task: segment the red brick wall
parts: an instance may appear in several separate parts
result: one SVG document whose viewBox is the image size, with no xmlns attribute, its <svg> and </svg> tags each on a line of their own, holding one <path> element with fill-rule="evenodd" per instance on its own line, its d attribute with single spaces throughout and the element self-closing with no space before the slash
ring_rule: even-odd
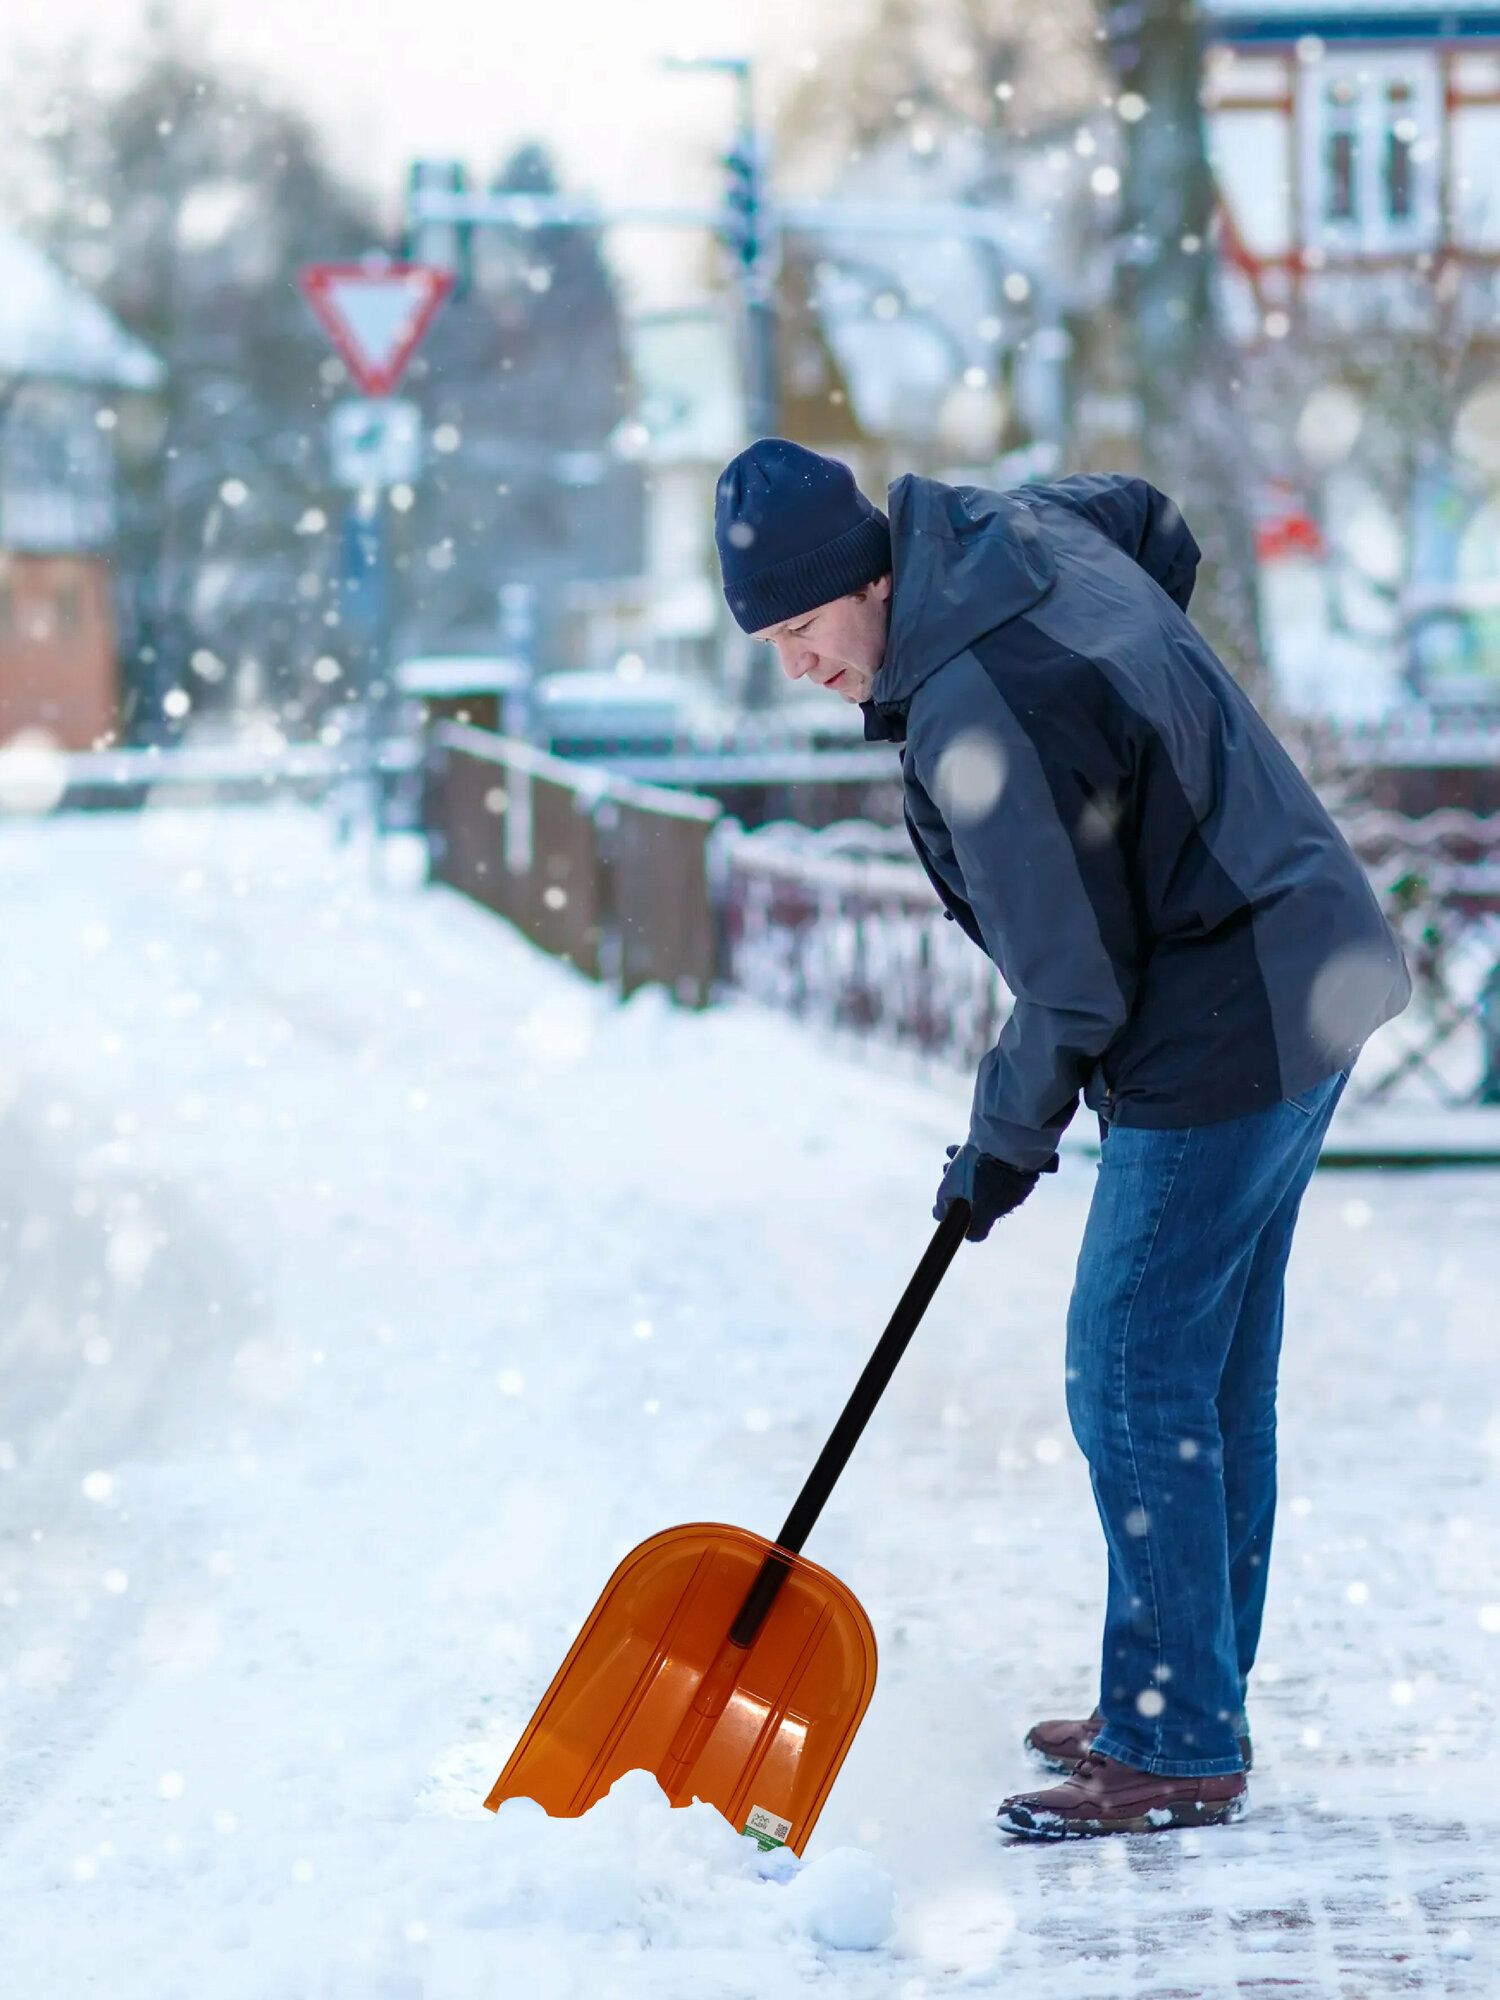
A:
<svg viewBox="0 0 1500 2000">
<path fill-rule="evenodd" d="M 24 555 L 0 551 L 0 745 L 24 730 L 44 730 L 61 748 L 89 750 L 115 729 L 117 704 L 116 640 L 107 567 L 99 557 Z"/>
</svg>

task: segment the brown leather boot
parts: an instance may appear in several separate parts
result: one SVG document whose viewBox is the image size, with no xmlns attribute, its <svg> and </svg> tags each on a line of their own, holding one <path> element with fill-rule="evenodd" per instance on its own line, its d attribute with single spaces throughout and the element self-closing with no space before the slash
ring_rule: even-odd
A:
<svg viewBox="0 0 1500 2000">
<path fill-rule="evenodd" d="M 1097 1709 L 1085 1720 L 1049 1720 L 1036 1723 L 1022 1740 L 1030 1761 L 1039 1768 L 1066 1775 L 1088 1754 L 1103 1725 L 1103 1718 Z M 1246 1773 L 1253 1769 L 1253 1751 L 1250 1737 L 1246 1735 L 1237 1739 Z"/>
<path fill-rule="evenodd" d="M 1240 1817 L 1246 1804 L 1246 1781 L 1242 1772 L 1202 1777 L 1168 1777 L 1143 1772 L 1091 1751 L 1062 1784 L 1042 1791 L 1008 1797 L 997 1812 L 1001 1830 L 1025 1839 L 1048 1840 L 1113 1833 L 1145 1833 L 1175 1828 L 1219 1825 Z"/>
</svg>

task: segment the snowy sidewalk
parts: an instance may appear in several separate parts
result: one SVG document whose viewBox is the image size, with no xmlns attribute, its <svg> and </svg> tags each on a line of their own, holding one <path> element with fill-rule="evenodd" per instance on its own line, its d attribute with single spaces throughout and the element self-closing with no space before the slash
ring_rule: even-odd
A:
<svg viewBox="0 0 1500 2000">
<path fill-rule="evenodd" d="M 915 1998 L 990 1988 L 1033 2000 L 1500 1992 L 1500 1385 L 1500 1173 L 1319 1175 L 1294 1262 L 1283 1402 L 1283 1513 L 1254 1722 L 1253 1815 L 1232 1830 L 1041 1850 L 1004 1847 L 990 1829 L 994 1801 L 1026 1778 L 1017 1740 L 1030 1719 L 1090 1703 L 1103 1554 L 1061 1401 L 1061 1322 L 1092 1169 L 1074 1160 L 988 1246 L 963 1253 L 808 1549 L 863 1598 L 882 1646 L 880 1688 L 809 1851 L 796 1881 L 765 1875 L 707 1809 L 671 1816 L 636 1789 L 578 1823 L 479 1813 L 479 1799 L 617 1557 L 661 1525 L 715 1517 L 773 1531 L 928 1235 L 932 1184 L 966 1111 L 962 1085 L 921 1081 L 744 1005 L 687 1017 L 647 993 L 623 1009 L 448 892 L 379 891 L 307 813 L 110 815 L 0 828 L 7 962 L 0 1017 L 0 1963 L 7 1993 L 129 2000 L 736 2000 L 797 1991 Z M 896 1930 L 873 1951 L 829 1941 L 881 1933 L 882 1870 L 895 1885 Z"/>
</svg>

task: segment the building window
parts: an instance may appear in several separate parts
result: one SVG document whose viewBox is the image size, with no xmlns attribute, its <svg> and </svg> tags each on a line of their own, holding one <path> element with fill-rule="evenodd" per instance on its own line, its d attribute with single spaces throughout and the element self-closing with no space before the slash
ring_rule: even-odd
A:
<svg viewBox="0 0 1500 2000">
<path fill-rule="evenodd" d="M 1385 139 L 1385 197 L 1387 218 L 1395 224 L 1409 221 L 1413 211 L 1413 149 L 1418 139 L 1418 126 L 1414 111 L 1415 92 L 1408 82 L 1393 82 L 1387 86 L 1385 97 L 1386 128 Z"/>
<path fill-rule="evenodd" d="M 1304 245 L 1338 256 L 1406 255 L 1436 247 L 1440 237 L 1439 139 L 1442 103 L 1435 57 L 1430 50 L 1365 51 L 1334 54 L 1306 68 L 1300 77 L 1298 107 L 1303 188 Z"/>
<path fill-rule="evenodd" d="M 63 636 L 76 635 L 82 624 L 82 604 L 80 588 L 76 580 L 68 580 L 59 586 L 56 599 L 56 631 Z"/>
<path fill-rule="evenodd" d="M 1323 219 L 1330 223 L 1355 223 L 1358 216 L 1359 91 L 1355 81 L 1341 77 L 1330 83 L 1325 94 L 1324 189 Z"/>
</svg>

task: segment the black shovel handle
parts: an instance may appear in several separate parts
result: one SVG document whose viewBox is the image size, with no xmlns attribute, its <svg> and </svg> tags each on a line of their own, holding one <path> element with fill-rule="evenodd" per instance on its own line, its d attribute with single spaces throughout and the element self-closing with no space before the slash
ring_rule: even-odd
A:
<svg viewBox="0 0 1500 2000">
<path fill-rule="evenodd" d="M 971 1218 L 971 1205 L 961 1198 L 951 1201 L 872 1355 L 777 1537 L 777 1548 L 799 1554 L 967 1232 Z M 773 1554 L 767 1556 L 731 1628 L 730 1643 L 746 1649 L 752 1644 L 790 1568 Z"/>
</svg>

